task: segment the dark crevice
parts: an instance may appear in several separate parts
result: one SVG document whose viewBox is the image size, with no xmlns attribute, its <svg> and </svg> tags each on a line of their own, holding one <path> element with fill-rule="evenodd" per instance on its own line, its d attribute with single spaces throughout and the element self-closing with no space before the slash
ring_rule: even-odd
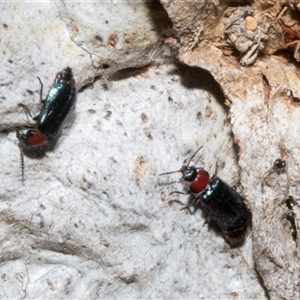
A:
<svg viewBox="0 0 300 300">
<path fill-rule="evenodd" d="M 151 0 L 146 2 L 149 8 L 149 14 L 150 18 L 152 21 L 153 29 L 160 35 L 164 32 L 170 30 L 173 26 L 171 20 L 170 20 L 168 15 L 163 6 L 160 2 L 159 0 Z"/>
<path fill-rule="evenodd" d="M 145 72 L 147 72 L 147 71 L 151 65 L 151 63 L 148 64 L 148 65 L 141 67 L 130 67 L 123 69 L 119 71 L 114 74 L 112 80 L 115 81 L 125 80 L 125 79 L 136 76 Z"/>
<path fill-rule="evenodd" d="M 270 84 L 266 76 L 263 73 L 262 77 L 262 81 L 264 89 L 265 102 L 268 102 L 270 98 L 270 91 L 271 89 Z"/>
<path fill-rule="evenodd" d="M 225 96 L 220 86 L 213 76 L 206 70 L 198 67 L 192 67 L 177 63 L 177 71 L 173 71 L 179 75 L 180 75 L 182 85 L 189 89 L 199 89 L 204 90 L 213 95 L 214 95 L 219 104 L 223 106 L 228 113 L 228 107 L 224 105 L 225 100 Z"/>
<path fill-rule="evenodd" d="M 289 63 L 293 65 L 298 68 L 299 66 L 299 64 L 294 57 L 294 54 L 292 50 L 288 49 L 281 49 L 277 51 L 272 55 L 279 57 L 281 57 L 287 60 L 287 63 Z"/>
<path fill-rule="evenodd" d="M 240 7 L 247 6 L 251 5 L 254 1 L 249 1 L 251 0 L 247 1 L 242 0 L 240 1 L 232 1 L 228 3 L 228 7 L 234 7 L 232 8 L 238 7 L 236 8 Z"/>
</svg>

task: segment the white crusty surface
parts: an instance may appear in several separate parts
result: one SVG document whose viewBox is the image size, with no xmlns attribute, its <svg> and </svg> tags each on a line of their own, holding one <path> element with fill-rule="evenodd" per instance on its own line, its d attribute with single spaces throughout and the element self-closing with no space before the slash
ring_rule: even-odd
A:
<svg viewBox="0 0 300 300">
<path fill-rule="evenodd" d="M 252 162 L 249 158 L 258 145 L 249 142 L 252 138 L 249 128 L 251 117 L 259 117 L 257 111 L 247 111 L 247 118 L 241 113 L 248 108 L 246 100 L 243 105 L 239 96 L 233 97 L 223 85 L 222 76 L 230 76 L 207 67 L 204 57 L 200 64 L 182 52 L 180 59 L 188 65 L 206 66 L 218 82 L 207 72 L 168 61 L 161 55 L 162 49 L 159 45 L 160 31 L 170 25 L 162 8 L 155 2 L 82 2 L 2 3 L 1 7 L 0 134 L 0 161 L 1 165 L 0 204 L 0 298 L 13 299 L 45 298 L 50 299 L 139 299 L 143 298 L 186 299 L 267 299 L 254 267 L 250 229 L 246 232 L 245 242 L 241 247 L 230 248 L 213 222 L 205 222 L 207 215 L 200 209 L 193 215 L 181 210 L 179 204 L 168 205 L 171 199 L 189 200 L 187 195 L 168 195 L 171 191 L 185 189 L 178 174 L 159 177 L 159 173 L 179 169 L 199 146 L 204 146 L 194 160 L 195 165 L 203 167 L 212 175 L 216 174 L 230 185 L 238 185 L 240 180 L 234 141 L 240 146 L 240 164 L 244 189 L 250 208 L 256 211 L 254 199 L 260 191 L 253 190 L 253 184 L 261 183 L 258 178 L 279 154 L 265 143 L 272 154 L 262 160 L 263 166 L 259 170 L 256 158 Z M 17 103 L 23 102 L 35 115 L 40 109 L 38 75 L 44 83 L 44 98 L 57 72 L 67 66 L 73 69 L 78 88 L 83 88 L 78 94 L 77 104 L 54 149 L 37 158 L 25 157 L 25 185 L 21 185 L 18 147 L 15 132 L 5 130 L 4 123 L 12 126 L 28 124 L 29 120 Z M 219 83 L 233 104 L 230 111 L 234 130 L 233 136 L 224 96 L 217 83 Z M 258 216 L 254 216 L 255 243 L 259 239 Z M 115 71 L 131 67 L 139 69 L 123 71 L 116 77 Z M 267 65 L 262 61 L 255 67 L 258 72 Z M 258 212 L 262 212 L 260 206 L 266 197 L 258 199 Z M 266 148 L 256 154 L 262 157 Z M 250 84 L 243 81 L 243 89 Z M 207 53 L 215 49 L 207 47 Z M 144 67 L 152 61 L 156 64 Z M 277 140 L 269 138 L 275 145 Z M 237 87 L 239 78 L 234 79 Z"/>
</svg>

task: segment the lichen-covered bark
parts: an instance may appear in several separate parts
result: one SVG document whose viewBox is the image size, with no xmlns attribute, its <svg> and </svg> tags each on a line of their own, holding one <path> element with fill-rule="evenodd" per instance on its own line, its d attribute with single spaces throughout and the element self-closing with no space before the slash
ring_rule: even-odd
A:
<svg viewBox="0 0 300 300">
<path fill-rule="evenodd" d="M 215 1 L 207 1 L 185 2 L 178 0 L 161 0 L 174 26 L 174 31 L 184 49 L 194 49 L 201 40 L 208 40 L 220 48 L 225 48 L 230 47 L 237 50 L 241 57 L 241 63 L 245 65 L 252 64 L 260 53 L 267 54 L 271 54 L 279 50 L 289 47 L 294 51 L 296 57 L 298 41 L 298 24 L 295 18 L 295 8 L 281 5 L 279 1 L 269 2 L 256 1 L 251 5 L 244 3 L 238 6 L 230 1 L 221 2 Z M 287 35 L 289 35 L 289 39 L 287 42 Z"/>
<path fill-rule="evenodd" d="M 297 69 L 299 33 L 298 10 L 297 6 L 282 4 L 275 2 L 255 2 L 250 5 L 243 4 L 230 7 L 229 2 L 221 4 L 211 1 L 200 3 L 186 3 L 183 9 L 182 1 L 161 1 L 173 22 L 178 45 L 180 61 L 190 66 L 200 67 L 209 71 L 221 86 L 225 96 L 231 103 L 230 114 L 235 140 L 239 147 L 239 165 L 241 169 L 241 181 L 244 188 L 244 194 L 252 214 L 252 227 L 254 254 L 257 268 L 271 299 L 299 299 L 300 295 L 299 239 L 300 195 L 299 167 L 300 161 L 300 143 L 299 139 L 300 127 L 300 110 L 299 106 L 300 90 L 299 85 L 300 73 Z M 272 168 L 274 161 L 279 158 L 285 160 L 287 165 L 283 172 L 277 172 Z M 185 21 L 184 15 L 190 16 Z M 281 49 L 280 56 L 276 55 Z"/>
</svg>

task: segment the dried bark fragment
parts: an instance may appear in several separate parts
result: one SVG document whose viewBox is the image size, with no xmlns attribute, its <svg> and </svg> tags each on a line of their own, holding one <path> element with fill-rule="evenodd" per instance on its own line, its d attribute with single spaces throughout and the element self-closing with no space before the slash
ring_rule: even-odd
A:
<svg viewBox="0 0 300 300">
<path fill-rule="evenodd" d="M 213 39 L 214 37 L 218 38 L 222 33 L 224 29 L 224 25 L 221 18 L 225 9 L 227 8 L 227 2 L 209 1 L 206 0 L 189 2 L 178 0 L 160 0 L 166 10 L 173 24 L 173 28 L 183 47 L 190 50 L 197 46 L 198 43 L 203 39 L 208 38 Z"/>
<path fill-rule="evenodd" d="M 257 20 L 253 17 L 254 13 L 254 9 L 249 6 L 245 6 L 237 9 L 230 8 L 225 11 L 225 16 L 229 16 L 225 20 L 225 24 L 226 28 L 225 32 L 227 37 L 228 44 L 233 44 L 236 49 L 241 53 L 242 57 L 240 61 L 242 65 L 248 65 L 253 63 L 256 59 L 260 51 L 264 49 L 268 36 L 267 34 L 270 26 L 268 23 L 263 23 L 258 26 Z"/>
<path fill-rule="evenodd" d="M 292 52 L 297 62 L 299 62 L 300 60 L 300 28 L 298 19 L 298 15 L 290 8 L 288 7 L 284 7 L 281 12 L 279 18 L 278 18 L 282 28 L 284 39 L 285 42 L 288 49 L 288 50 Z"/>
<path fill-rule="evenodd" d="M 220 47 L 233 47 L 239 51 L 242 57 L 241 63 L 245 65 L 252 64 L 260 53 L 267 54 L 271 54 L 279 50 L 286 48 L 286 44 L 283 38 L 283 33 L 278 17 L 282 8 L 279 1 L 268 1 L 256 2 L 249 4 L 233 5 L 231 1 L 221 2 L 212 1 L 190 2 L 186 3 L 179 0 L 161 0 L 173 24 L 174 31 L 184 49 L 191 50 L 195 48 L 200 41 L 209 40 Z M 252 23 L 256 23 L 256 27 L 249 28 L 250 16 Z"/>
</svg>

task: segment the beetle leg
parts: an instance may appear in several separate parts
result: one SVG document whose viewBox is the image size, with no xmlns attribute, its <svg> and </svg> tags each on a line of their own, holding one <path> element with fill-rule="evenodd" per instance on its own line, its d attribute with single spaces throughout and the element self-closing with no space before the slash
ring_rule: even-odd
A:
<svg viewBox="0 0 300 300">
<path fill-rule="evenodd" d="M 188 191 L 190 192 L 186 192 L 174 191 L 169 194 L 169 195 L 177 193 L 176 194 L 188 195 L 192 192 Z"/>
<path fill-rule="evenodd" d="M 181 209 L 181 210 L 188 209 L 190 213 L 191 214 L 193 215 L 197 209 L 195 208 L 193 211 L 189 208 L 192 206 L 196 207 L 195 206 L 193 202 L 192 202 L 188 204 L 186 204 L 178 200 L 171 200 L 170 199 L 169 204 L 176 202 L 174 203 L 178 203 L 184 206 Z"/>
<path fill-rule="evenodd" d="M 43 88 L 43 84 L 40 78 L 38 77 L 37 77 L 41 85 L 40 94 L 40 102 L 43 103 L 46 101 L 42 99 Z"/>
</svg>

